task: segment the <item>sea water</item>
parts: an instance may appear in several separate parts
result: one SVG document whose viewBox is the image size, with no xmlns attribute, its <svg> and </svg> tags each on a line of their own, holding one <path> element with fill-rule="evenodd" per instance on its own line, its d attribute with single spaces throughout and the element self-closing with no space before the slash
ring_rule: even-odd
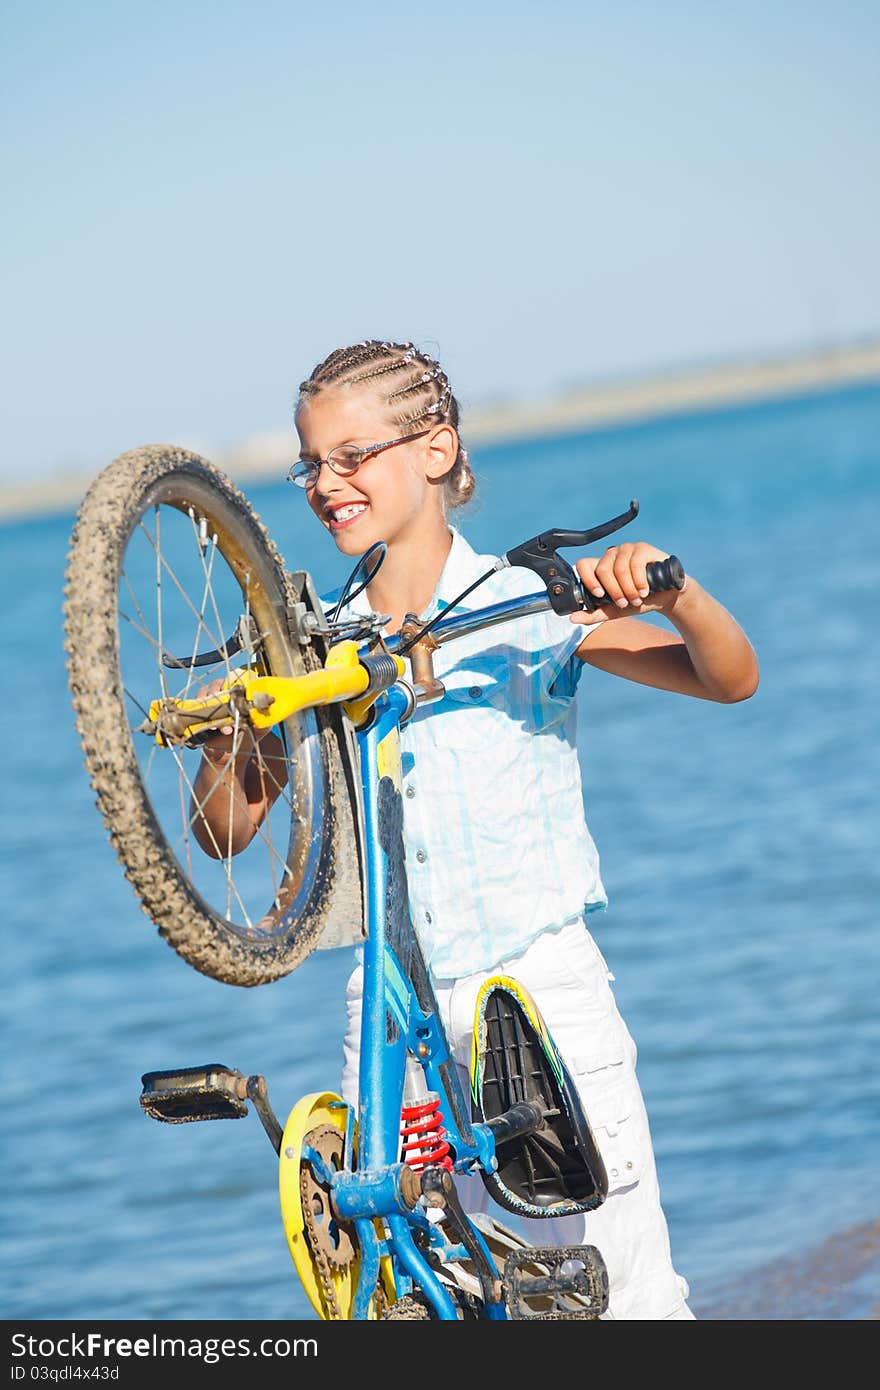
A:
<svg viewBox="0 0 880 1390">
<path fill-rule="evenodd" d="M 601 855 L 610 908 L 590 925 L 615 977 L 616 997 L 636 1042 L 676 1267 L 689 1279 L 696 1312 L 722 1287 L 779 1257 L 792 1256 L 877 1213 L 878 1056 L 878 652 L 875 611 L 880 580 L 880 388 L 870 387 L 472 451 L 480 500 L 456 519 L 476 549 L 498 553 L 550 526 L 588 528 L 640 502 L 640 516 L 615 539 L 644 539 L 674 554 L 736 616 L 758 651 L 762 683 L 752 700 L 730 707 L 655 691 L 588 668 L 579 689 L 579 741 L 587 815 Z M 280 1119 L 305 1092 L 338 1088 L 350 950 L 316 951 L 295 973 L 269 986 L 240 990 L 199 975 L 158 938 L 115 862 L 85 774 L 66 682 L 60 605 L 72 513 L 17 521 L 0 526 L 6 636 L 2 863 L 4 912 L 3 1207 L 7 1273 L 0 1311 L 6 1319 L 312 1318 L 287 1250 L 278 1211 L 276 1157 L 256 1120 L 166 1127 L 147 1120 L 138 1103 L 142 1072 L 213 1061 L 264 1076 Z M 292 487 L 244 483 L 290 569 L 309 569 L 320 589 L 338 584 L 347 570 Z"/>
</svg>

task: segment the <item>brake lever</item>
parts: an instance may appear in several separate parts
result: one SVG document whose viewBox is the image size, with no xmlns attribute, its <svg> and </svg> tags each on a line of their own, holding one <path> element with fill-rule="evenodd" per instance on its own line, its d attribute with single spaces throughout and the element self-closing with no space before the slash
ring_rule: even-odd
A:
<svg viewBox="0 0 880 1390">
<path fill-rule="evenodd" d="M 601 600 L 597 600 L 585 590 L 574 568 L 558 554 L 555 547 L 588 546 L 594 541 L 610 534 L 626 525 L 638 515 L 639 503 L 633 498 L 627 511 L 601 525 L 582 531 L 559 529 L 548 530 L 507 551 L 502 558 L 508 565 L 528 568 L 537 574 L 544 583 L 553 610 L 560 615 L 581 611 L 593 612 L 600 606 Z"/>
</svg>

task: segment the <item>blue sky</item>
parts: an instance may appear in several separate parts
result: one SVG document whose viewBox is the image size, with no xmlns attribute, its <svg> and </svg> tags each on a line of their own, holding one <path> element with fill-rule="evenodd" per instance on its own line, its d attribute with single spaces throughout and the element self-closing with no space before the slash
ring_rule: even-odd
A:
<svg viewBox="0 0 880 1390">
<path fill-rule="evenodd" d="M 333 346 L 368 336 L 410 338 L 438 352 L 464 405 L 537 395 L 580 382 L 880 333 L 878 275 L 880 6 L 867 3 L 546 3 L 353 4 L 91 3 L 6 3 L 0 19 L 3 214 L 3 412 L 0 478 L 98 468 L 123 449 L 161 440 L 219 452 L 258 432 L 288 428 L 296 385 Z"/>
</svg>

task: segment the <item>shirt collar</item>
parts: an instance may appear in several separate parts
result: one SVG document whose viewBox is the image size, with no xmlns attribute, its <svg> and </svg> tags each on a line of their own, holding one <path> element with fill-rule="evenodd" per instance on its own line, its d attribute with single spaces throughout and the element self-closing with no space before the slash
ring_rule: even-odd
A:
<svg viewBox="0 0 880 1390">
<path fill-rule="evenodd" d="M 479 556 L 468 542 L 456 528 L 449 526 L 452 537 L 451 548 L 433 596 L 431 605 L 432 615 L 440 608 L 446 608 L 457 598 L 459 594 L 477 579 L 486 569 L 485 557 Z"/>
<path fill-rule="evenodd" d="M 453 526 L 449 526 L 452 542 L 444 567 L 427 610 L 420 616 L 430 620 L 440 611 L 444 609 L 487 568 L 484 557 L 479 556 L 459 531 Z M 355 614 L 366 616 L 372 611 L 365 589 L 346 607 Z"/>
</svg>

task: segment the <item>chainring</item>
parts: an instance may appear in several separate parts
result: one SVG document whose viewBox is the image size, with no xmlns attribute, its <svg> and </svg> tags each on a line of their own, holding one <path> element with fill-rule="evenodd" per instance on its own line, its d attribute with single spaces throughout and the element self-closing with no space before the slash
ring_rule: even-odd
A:
<svg viewBox="0 0 880 1390">
<path fill-rule="evenodd" d="M 353 1226 L 340 1220 L 333 1212 L 329 1186 L 318 1178 L 309 1163 L 304 1161 L 300 1171 L 300 1189 L 304 1222 L 309 1246 L 319 1267 L 325 1262 L 330 1269 L 341 1275 L 352 1268 L 358 1253 L 357 1237 Z M 342 1167 L 344 1136 L 336 1126 L 323 1124 L 308 1132 L 304 1143 L 317 1152 L 328 1168 L 336 1170 Z"/>
</svg>

